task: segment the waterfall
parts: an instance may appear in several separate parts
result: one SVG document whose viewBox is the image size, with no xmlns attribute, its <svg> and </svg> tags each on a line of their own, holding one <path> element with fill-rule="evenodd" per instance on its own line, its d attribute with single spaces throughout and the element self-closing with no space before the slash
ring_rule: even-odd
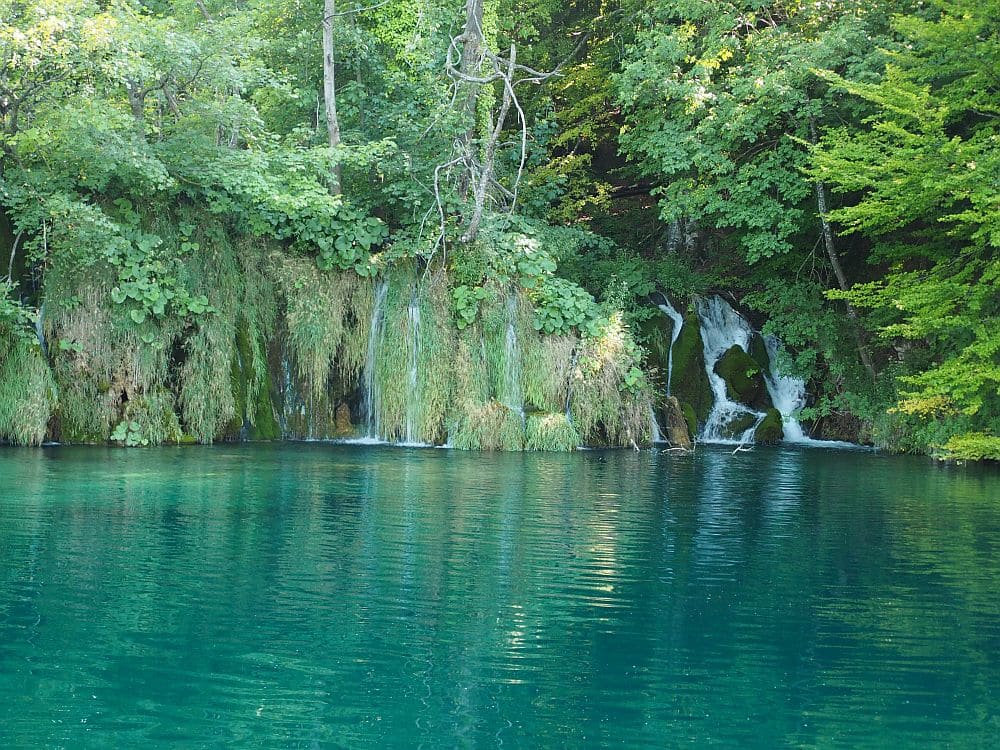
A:
<svg viewBox="0 0 1000 750">
<path fill-rule="evenodd" d="M 504 370 L 504 391 L 502 403 L 520 416 L 523 424 L 525 419 L 524 404 L 521 381 L 521 355 L 516 326 L 518 311 L 518 300 L 515 293 L 508 296 L 507 307 L 507 325 L 505 339 Z"/>
<path fill-rule="evenodd" d="M 420 351 L 420 332 L 421 316 L 419 303 L 418 288 L 414 285 L 408 309 L 408 334 L 410 338 L 409 357 L 409 365 L 407 378 L 405 444 L 418 444 L 417 423 L 419 415 L 418 370 Z"/>
<path fill-rule="evenodd" d="M 781 354 L 781 343 L 776 337 L 768 335 L 763 337 L 770 362 L 770 368 L 765 377 L 765 384 L 774 406 L 782 415 L 785 442 L 805 442 L 809 441 L 795 415 L 798 410 L 805 406 L 806 400 L 805 384 L 802 379 L 776 373 L 776 363 Z"/>
<path fill-rule="evenodd" d="M 706 373 L 714 395 L 714 404 L 699 437 L 702 442 L 744 443 L 752 442 L 755 429 L 766 415 L 729 399 L 724 379 L 716 373 L 714 367 L 726 351 L 734 345 L 740 346 L 744 351 L 748 351 L 753 331 L 748 322 L 720 297 L 696 298 L 696 310 L 701 328 Z M 733 423 L 752 416 L 752 423 L 737 435 Z"/>
<path fill-rule="evenodd" d="M 367 414 L 367 425 L 366 438 L 373 440 L 380 440 L 380 427 L 378 415 L 379 402 L 378 383 L 376 375 L 376 359 L 384 331 L 384 305 L 388 290 L 388 279 L 382 279 L 376 289 L 369 332 L 369 337 L 364 371 L 365 385 L 365 406 Z"/>
<path fill-rule="evenodd" d="M 671 395 L 672 361 L 672 354 L 675 343 L 679 337 L 684 320 L 682 315 L 672 306 L 665 295 L 661 295 L 664 301 L 663 303 L 656 306 L 673 321 L 673 326 L 668 354 L 666 385 L 666 396 Z"/>
<path fill-rule="evenodd" d="M 649 415 L 651 435 L 651 441 L 654 443 L 661 443 L 665 442 L 662 436 L 654 408 L 650 406 L 649 411 Z"/>
</svg>

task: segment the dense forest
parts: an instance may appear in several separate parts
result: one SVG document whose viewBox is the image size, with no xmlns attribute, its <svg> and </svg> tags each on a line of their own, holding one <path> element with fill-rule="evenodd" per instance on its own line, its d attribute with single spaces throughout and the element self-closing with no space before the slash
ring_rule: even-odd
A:
<svg viewBox="0 0 1000 750">
<path fill-rule="evenodd" d="M 699 322 L 715 299 L 763 335 L 726 354 L 725 388 L 764 415 L 778 406 L 760 390 L 761 370 L 801 379 L 809 398 L 794 414 L 812 435 L 966 460 L 1000 457 L 1000 0 L 571 1 L 537 0 L 0 0 L 0 440 L 20 444 L 112 441 L 129 445 L 291 437 L 362 437 L 487 449 L 572 449 L 578 445 L 641 446 L 661 427 L 680 443 L 702 431 L 709 409 Z"/>
</svg>

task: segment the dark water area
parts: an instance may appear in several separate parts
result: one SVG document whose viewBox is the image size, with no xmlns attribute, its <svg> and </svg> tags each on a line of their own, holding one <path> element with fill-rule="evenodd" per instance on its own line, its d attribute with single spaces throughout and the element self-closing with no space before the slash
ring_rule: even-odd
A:
<svg viewBox="0 0 1000 750">
<path fill-rule="evenodd" d="M 548 455 L 287 444 L 143 449 L 62 448 L 0 450 L 0 748 L 656 747 L 997 747 L 1000 733 L 1000 471 L 853 451 L 777 448 L 738 454 L 703 446 L 694 457 L 619 451 Z"/>
</svg>

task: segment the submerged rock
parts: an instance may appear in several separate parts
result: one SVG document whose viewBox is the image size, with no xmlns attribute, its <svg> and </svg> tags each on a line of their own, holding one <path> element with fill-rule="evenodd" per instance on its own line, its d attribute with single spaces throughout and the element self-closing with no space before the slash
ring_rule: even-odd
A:
<svg viewBox="0 0 1000 750">
<path fill-rule="evenodd" d="M 754 439 L 757 444 L 774 444 L 782 441 L 784 437 L 782 416 L 778 410 L 774 408 L 768 409 L 765 417 L 757 427 L 754 433 Z"/>
</svg>

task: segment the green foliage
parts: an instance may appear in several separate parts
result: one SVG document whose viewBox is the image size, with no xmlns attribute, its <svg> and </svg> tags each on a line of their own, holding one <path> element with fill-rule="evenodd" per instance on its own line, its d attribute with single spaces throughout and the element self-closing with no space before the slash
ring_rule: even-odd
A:
<svg viewBox="0 0 1000 750">
<path fill-rule="evenodd" d="M 1000 205 L 995 177 L 1000 169 L 998 88 L 992 75 L 1000 61 L 1000 44 L 991 30 L 1000 7 L 993 1 L 981 4 L 932 3 L 932 18 L 898 17 L 893 23 L 908 42 L 877 82 L 858 81 L 829 71 L 822 75 L 834 89 L 868 102 L 875 110 L 860 127 L 830 129 L 813 153 L 812 176 L 825 180 L 849 201 L 831 214 L 849 232 L 863 234 L 875 240 L 874 256 L 891 264 L 884 277 L 829 295 L 874 312 L 880 337 L 904 355 L 899 380 L 899 399 L 892 411 L 916 419 L 912 429 L 933 446 L 943 424 L 949 432 L 966 429 L 968 438 L 953 433 L 948 444 L 976 446 L 995 431 L 1000 415 L 1000 300 L 995 292 L 1000 279 L 1000 262 L 994 259 L 1000 244 Z"/>
<path fill-rule="evenodd" d="M 979 432 L 965 434 L 951 438 L 941 448 L 944 457 L 949 459 L 978 461 L 985 460 L 1000 461 L 1000 437 Z"/>
<path fill-rule="evenodd" d="M 598 317 L 598 308 L 590 294 L 572 282 L 556 277 L 548 277 L 536 291 L 536 302 L 534 328 L 547 334 L 564 334 L 575 328 L 584 329 Z"/>
<path fill-rule="evenodd" d="M 460 330 L 465 328 L 474 323 L 479 313 L 480 303 L 488 298 L 489 294 L 486 288 L 480 286 L 472 287 L 465 285 L 459 285 L 452 290 L 452 296 L 457 325 Z"/>
</svg>

